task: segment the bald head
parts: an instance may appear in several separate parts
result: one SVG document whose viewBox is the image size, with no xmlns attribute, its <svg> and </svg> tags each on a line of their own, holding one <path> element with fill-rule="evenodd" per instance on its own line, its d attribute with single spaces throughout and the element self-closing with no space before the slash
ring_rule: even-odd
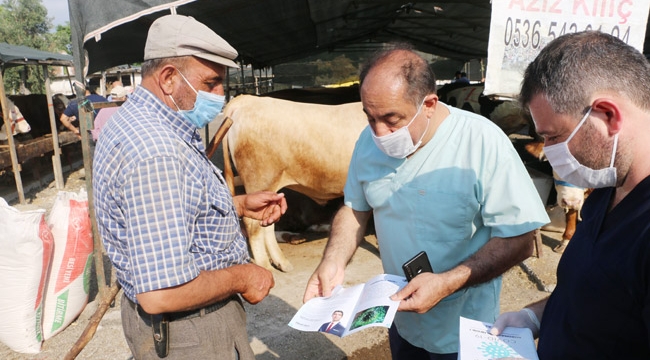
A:
<svg viewBox="0 0 650 360">
<path fill-rule="evenodd" d="M 361 70 L 360 78 L 362 97 L 364 92 L 391 92 L 405 100 L 417 105 L 425 96 L 436 92 L 436 85 L 435 76 L 425 59 L 415 52 L 409 44 L 396 44 L 389 49 L 376 54 L 368 60 Z"/>
</svg>

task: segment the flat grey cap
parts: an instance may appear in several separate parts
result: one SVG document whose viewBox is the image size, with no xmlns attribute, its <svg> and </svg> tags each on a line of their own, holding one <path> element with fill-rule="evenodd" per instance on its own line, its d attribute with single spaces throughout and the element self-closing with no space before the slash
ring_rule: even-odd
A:
<svg viewBox="0 0 650 360">
<path fill-rule="evenodd" d="M 144 52 L 144 60 L 192 55 L 225 66 L 237 68 L 237 64 L 233 61 L 238 55 L 237 51 L 221 37 L 205 25 L 191 17 L 179 15 L 166 15 L 155 20 L 149 29 Z"/>
</svg>

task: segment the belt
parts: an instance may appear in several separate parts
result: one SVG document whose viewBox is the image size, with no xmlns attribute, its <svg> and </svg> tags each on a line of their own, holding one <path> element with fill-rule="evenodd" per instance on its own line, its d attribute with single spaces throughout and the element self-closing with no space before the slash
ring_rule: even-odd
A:
<svg viewBox="0 0 650 360">
<path fill-rule="evenodd" d="M 184 311 L 180 312 L 176 312 L 164 313 L 169 321 L 174 321 L 185 320 L 198 317 L 201 317 L 218 310 L 226 305 L 231 301 L 238 300 L 238 296 L 234 295 L 230 297 L 199 309 Z M 127 298 L 128 302 L 132 309 L 136 310 L 140 316 L 149 319 L 150 315 L 143 310 L 139 305 Z"/>
</svg>

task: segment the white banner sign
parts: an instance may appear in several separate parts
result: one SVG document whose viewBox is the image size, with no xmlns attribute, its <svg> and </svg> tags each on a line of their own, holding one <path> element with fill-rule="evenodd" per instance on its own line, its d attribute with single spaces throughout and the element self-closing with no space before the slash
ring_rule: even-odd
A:
<svg viewBox="0 0 650 360">
<path fill-rule="evenodd" d="M 598 30 L 615 36 L 642 52 L 643 50 L 650 1 L 646 0 L 492 0 L 492 11 L 489 41 L 487 70 L 484 94 L 489 95 L 495 94 L 513 97 L 519 93 L 523 73 L 528 64 L 532 62 L 541 49 L 552 40 L 564 34 L 588 30 Z"/>
</svg>

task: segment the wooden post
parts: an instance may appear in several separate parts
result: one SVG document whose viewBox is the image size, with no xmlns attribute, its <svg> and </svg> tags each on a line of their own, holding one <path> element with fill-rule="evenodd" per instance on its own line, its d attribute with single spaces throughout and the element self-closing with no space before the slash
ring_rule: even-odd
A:
<svg viewBox="0 0 650 360">
<path fill-rule="evenodd" d="M 94 249 L 93 253 L 99 294 L 103 294 L 107 287 L 104 265 L 104 255 L 103 247 L 96 220 L 94 206 L 94 197 L 92 183 L 92 162 L 94 147 L 91 143 L 92 139 L 89 135 L 89 130 L 93 128 L 94 112 L 91 104 L 87 98 L 83 97 L 78 97 L 78 104 L 80 127 L 81 141 L 85 174 L 86 189 L 88 196 L 89 213 L 92 227 Z M 78 93 L 83 93 L 83 90 L 79 90 Z"/>
<path fill-rule="evenodd" d="M 245 75 L 245 71 L 243 61 L 241 64 L 240 62 L 241 76 L 241 81 L 242 89 L 242 93 L 246 93 Z"/>
<path fill-rule="evenodd" d="M 109 95 L 107 93 L 106 95 L 107 84 L 106 75 L 106 71 L 101 71 L 100 86 L 99 85 L 100 88 L 99 95 L 106 97 Z"/>
<path fill-rule="evenodd" d="M 54 153 L 52 157 L 53 173 L 55 178 L 56 188 L 60 190 L 64 188 L 64 181 L 61 160 L 61 150 L 59 142 L 58 132 L 53 108 L 52 93 L 51 94 L 50 81 L 47 66 L 43 65 L 43 74 L 45 81 L 45 86 L 50 124 L 52 134 L 53 148 Z"/>
<path fill-rule="evenodd" d="M 21 204 L 25 204 L 25 196 L 20 172 L 22 171 L 21 166 L 18 162 L 14 138 L 13 137 L 13 132 L 11 128 L 11 121 L 9 120 L 10 112 L 8 108 L 8 104 L 6 102 L 6 97 L 3 80 L 2 71 L 0 71 L 0 104 L 4 115 L 3 116 L 10 152 L 12 164 L 12 168 L 14 175 L 19 201 Z"/>
<path fill-rule="evenodd" d="M 226 133 L 232 125 L 234 121 L 230 117 L 226 117 L 220 126 L 207 147 L 206 151 L 207 159 L 211 159 L 218 147 L 222 141 Z"/>
</svg>

